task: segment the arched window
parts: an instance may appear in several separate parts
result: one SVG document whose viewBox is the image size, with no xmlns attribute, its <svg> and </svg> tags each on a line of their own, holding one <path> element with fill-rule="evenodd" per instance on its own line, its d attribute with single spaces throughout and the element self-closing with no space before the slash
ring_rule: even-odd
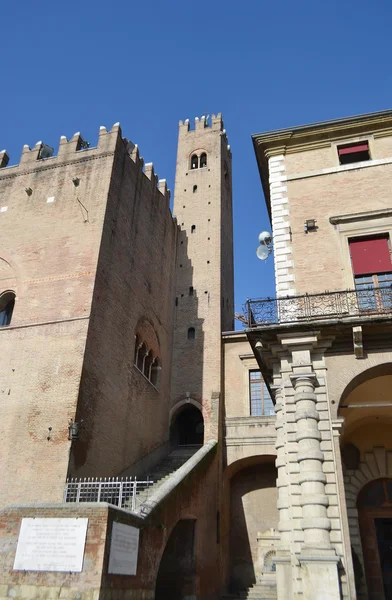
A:
<svg viewBox="0 0 392 600">
<path fill-rule="evenodd" d="M 203 168 L 207 166 L 207 155 L 206 153 L 202 153 L 200 157 L 200 168 Z"/>
<path fill-rule="evenodd" d="M 194 232 L 196 229 L 196 225 L 192 225 L 191 228 L 191 233 L 195 233 Z"/>
<path fill-rule="evenodd" d="M 193 192 L 194 194 L 197 190 L 197 185 L 195 185 L 197 184 L 193 185 Z"/>
<path fill-rule="evenodd" d="M 146 378 L 150 379 L 151 375 L 151 368 L 153 361 L 153 356 L 151 351 L 149 351 L 145 359 L 144 363 L 144 367 L 143 372 Z"/>
<path fill-rule="evenodd" d="M 12 292 L 6 292 L 0 296 L 0 327 L 8 326 L 10 324 L 15 303 L 15 294 Z"/>
<path fill-rule="evenodd" d="M 191 158 L 191 169 L 198 169 L 199 165 L 198 157 L 195 153 Z"/>
<path fill-rule="evenodd" d="M 194 340 L 195 338 L 195 329 L 194 327 L 190 327 L 188 330 L 188 332 L 187 336 L 189 340 Z"/>
<path fill-rule="evenodd" d="M 155 358 L 152 364 L 151 369 L 151 375 L 150 380 L 153 385 L 157 388 L 159 388 L 160 378 L 161 367 L 158 358 Z"/>
<path fill-rule="evenodd" d="M 144 364 L 147 353 L 147 346 L 143 343 L 140 347 L 138 353 L 137 367 L 140 371 L 144 372 Z"/>
</svg>

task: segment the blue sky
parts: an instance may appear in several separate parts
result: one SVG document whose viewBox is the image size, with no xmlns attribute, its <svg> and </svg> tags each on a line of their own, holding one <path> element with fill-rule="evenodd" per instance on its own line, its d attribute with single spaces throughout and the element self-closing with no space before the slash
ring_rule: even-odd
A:
<svg viewBox="0 0 392 600">
<path fill-rule="evenodd" d="M 233 179 L 235 242 L 236 309 L 240 310 L 246 297 L 274 296 L 273 257 L 265 263 L 256 259 L 257 234 L 269 226 L 250 135 L 262 131 L 390 108 L 392 93 L 392 45 L 391 41 L 392 3 L 387 0 L 327 0 L 235 1 L 227 0 L 203 2 L 107 0 L 51 1 L 13 0 L 0 7 L 0 36 L 2 50 L 0 132 L 0 146 L 8 150 L 12 164 L 18 163 L 23 144 L 34 145 L 39 139 L 57 149 L 60 135 L 70 136 L 80 130 L 84 138 L 95 144 L 99 126 L 121 122 L 123 134 L 137 143 L 146 162 L 153 161 L 160 179 L 166 177 L 173 191 L 178 120 L 222 111 L 233 154 Z"/>
</svg>

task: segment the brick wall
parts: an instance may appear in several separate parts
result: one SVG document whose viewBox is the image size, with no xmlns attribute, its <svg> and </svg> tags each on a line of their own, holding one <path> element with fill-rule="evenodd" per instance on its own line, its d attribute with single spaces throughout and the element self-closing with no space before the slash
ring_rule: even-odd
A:
<svg viewBox="0 0 392 600">
<path fill-rule="evenodd" d="M 123 141 L 118 138 L 100 252 L 79 400 L 78 419 L 83 419 L 82 438 L 73 444 L 70 471 L 73 476 L 103 476 L 118 475 L 168 440 L 170 428 L 168 424 L 174 300 L 174 272 L 177 230 L 169 209 L 169 196 L 157 189 L 157 181 L 151 165 L 145 165 L 146 174 L 142 170 L 143 164 L 137 153 L 130 157 Z M 134 365 L 135 337 L 138 326 L 143 320 L 147 321 L 157 340 L 154 352 L 159 354 L 161 366 L 159 390 L 154 387 Z"/>
<path fill-rule="evenodd" d="M 338 229 L 329 220 L 331 216 L 390 208 L 391 200 L 392 164 L 377 164 L 377 160 L 392 158 L 392 137 L 373 140 L 373 151 L 372 158 L 376 161 L 374 165 L 355 168 L 336 167 L 336 147 L 326 148 L 286 156 L 286 170 L 290 217 L 292 255 L 294 267 L 296 294 L 338 290 L 353 286 L 353 282 L 347 241 L 340 242 Z M 314 232 L 304 233 L 304 220 L 316 217 L 318 230 Z M 336 169 L 332 172 L 323 173 L 318 169 L 319 163 L 318 157 L 328 152 L 322 169 Z M 392 220 L 384 230 L 389 231 L 392 227 Z M 306 176 L 310 171 L 318 172 L 313 176 Z M 328 273 L 328 277 L 319 277 L 323 273 Z"/>
<path fill-rule="evenodd" d="M 212 418 L 215 424 L 211 426 L 211 398 L 213 393 L 220 391 L 221 368 L 220 343 L 221 330 L 233 329 L 233 273 L 232 240 L 231 175 L 231 155 L 221 117 L 212 115 L 211 126 L 206 127 L 203 119 L 196 121 L 194 130 L 189 130 L 189 123 L 180 123 L 177 162 L 174 210 L 180 228 L 176 272 L 177 279 L 173 365 L 172 406 L 185 398 L 188 391 L 192 398 L 202 403 L 206 425 L 206 438 L 217 436 L 217 415 Z M 195 153 L 199 156 L 203 151 L 208 155 L 206 168 L 191 169 L 191 156 Z M 190 341 L 186 335 L 190 327 L 195 327 L 195 339 Z M 194 292 L 190 296 L 191 286 Z"/>
<path fill-rule="evenodd" d="M 101 129 L 98 147 L 76 152 L 81 137 L 76 134 L 69 143 L 62 137 L 58 156 L 38 161 L 39 145 L 32 150 L 24 148 L 20 165 L 0 169 L 0 211 L 2 234 L 0 244 L 0 272 L 3 276 L 0 292 L 10 289 L 16 292 L 16 303 L 10 327 L 0 329 L 0 347 L 3 358 L 0 368 L 0 390 L 2 408 L 0 470 L 1 477 L 0 506 L 9 503 L 60 499 L 67 470 L 69 443 L 67 439 L 69 419 L 74 419 L 101 234 L 110 180 L 117 133 L 115 129 L 110 134 Z M 76 176 L 80 184 L 75 188 L 72 180 Z M 28 196 L 25 188 L 33 190 Z"/>
</svg>

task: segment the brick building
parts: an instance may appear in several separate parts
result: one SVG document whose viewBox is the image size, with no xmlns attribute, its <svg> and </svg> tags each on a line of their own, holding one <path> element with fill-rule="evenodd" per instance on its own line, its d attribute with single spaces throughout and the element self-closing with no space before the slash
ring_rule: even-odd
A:
<svg viewBox="0 0 392 600">
<path fill-rule="evenodd" d="M 391 525 L 392 477 L 389 387 L 391 376 L 391 255 L 392 213 L 389 201 L 392 157 L 392 111 L 252 136 L 264 191 L 272 222 L 277 298 L 249 301 L 244 331 L 234 331 L 231 152 L 221 115 L 180 123 L 173 215 L 165 180 L 158 180 L 151 163 L 144 164 L 137 147 L 123 136 L 119 125 L 100 129 L 97 147 L 89 147 L 78 133 L 69 141 L 62 137 L 56 157 L 41 141 L 32 149 L 24 147 L 20 164 L 9 167 L 7 153 L 0 154 L 0 216 L 2 220 L 0 318 L 2 418 L 0 426 L 0 598 L 41 598 L 194 600 L 287 598 L 389 598 L 390 582 L 388 555 Z"/>
</svg>

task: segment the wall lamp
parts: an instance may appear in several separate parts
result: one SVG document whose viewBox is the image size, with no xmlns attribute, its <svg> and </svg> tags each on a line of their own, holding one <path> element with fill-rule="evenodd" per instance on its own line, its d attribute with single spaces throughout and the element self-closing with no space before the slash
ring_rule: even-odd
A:
<svg viewBox="0 0 392 600">
<path fill-rule="evenodd" d="M 78 177 L 74 177 L 73 179 L 72 177 L 72 181 L 75 187 L 78 187 L 79 186 L 80 180 Z"/>
<path fill-rule="evenodd" d="M 317 230 L 317 224 L 316 226 L 317 220 L 315 219 L 306 219 L 304 225 L 304 232 L 307 233 L 310 231 L 314 231 Z"/>
<path fill-rule="evenodd" d="M 31 187 L 26 187 L 25 190 L 26 194 L 30 197 L 32 195 L 33 191 Z"/>
</svg>

